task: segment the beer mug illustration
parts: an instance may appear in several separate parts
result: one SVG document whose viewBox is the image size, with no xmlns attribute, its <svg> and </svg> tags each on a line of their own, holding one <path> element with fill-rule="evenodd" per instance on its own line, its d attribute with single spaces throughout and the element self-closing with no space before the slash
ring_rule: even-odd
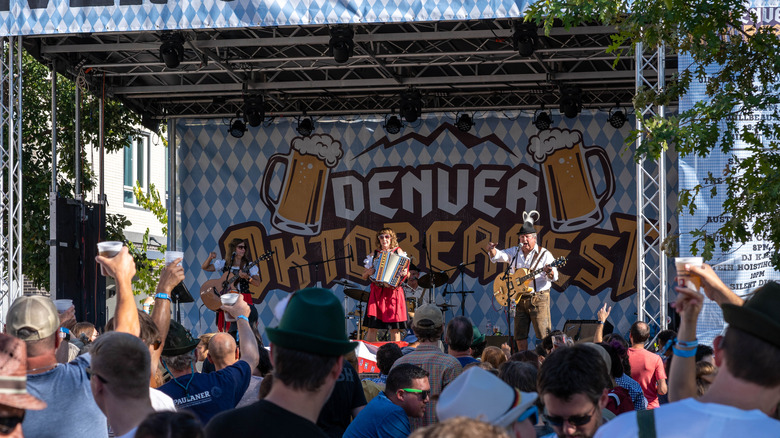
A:
<svg viewBox="0 0 780 438">
<path fill-rule="evenodd" d="M 533 155 L 533 160 L 541 166 L 543 180 L 547 197 L 551 228 L 558 232 L 572 232 L 599 224 L 603 218 L 603 207 L 615 191 L 614 176 L 608 156 L 601 147 L 584 147 L 581 132 L 555 128 L 543 131 L 529 139 L 528 152 Z M 602 193 L 597 193 L 592 173 L 595 169 L 590 165 L 589 159 L 596 157 L 601 164 L 606 185 Z"/>
<path fill-rule="evenodd" d="M 340 143 L 327 134 L 293 138 L 290 151 L 287 155 L 275 154 L 270 157 L 266 166 L 260 192 L 262 202 L 272 211 L 271 225 L 278 230 L 300 235 L 317 235 L 320 231 L 325 194 L 329 183 L 330 171 L 344 154 Z M 274 199 L 270 193 L 270 183 L 278 165 L 285 167 L 281 189 Z"/>
</svg>

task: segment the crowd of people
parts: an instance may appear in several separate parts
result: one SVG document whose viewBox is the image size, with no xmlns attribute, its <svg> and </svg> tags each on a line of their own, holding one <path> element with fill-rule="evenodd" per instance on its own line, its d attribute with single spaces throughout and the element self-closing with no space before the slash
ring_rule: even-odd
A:
<svg viewBox="0 0 780 438">
<path fill-rule="evenodd" d="M 263 328 L 271 345 L 264 347 L 256 314 L 243 299 L 221 309 L 234 320 L 235 331 L 194 337 L 183 325 L 171 320 L 170 293 L 185 275 L 177 260 L 162 269 L 151 316 L 138 309 L 131 287 L 136 266 L 126 248 L 113 258 L 95 258 L 118 285 L 115 315 L 103 329 L 75 320 L 73 307 L 60 314 L 47 296 L 19 296 L 6 314 L 5 334 L 0 335 L 0 436 L 37 438 L 62 437 L 139 437 L 344 437 L 348 438 L 499 437 L 780 437 L 780 285 L 771 281 L 743 300 L 728 288 L 708 265 L 687 268 L 702 279 L 704 293 L 721 306 L 729 328 L 714 341 L 713 350 L 697 344 L 695 325 L 705 297 L 700 292 L 678 285 L 675 307 L 681 318 L 677 333 L 665 333 L 655 348 L 649 347 L 650 327 L 641 321 L 632 325 L 626 339 L 616 333 L 604 334 L 600 323 L 592 342 L 575 344 L 561 331 L 551 331 L 536 347 L 511 354 L 510 349 L 486 346 L 486 339 L 467 317 L 456 317 L 445 324 L 441 309 L 429 303 L 415 309 L 407 344 L 383 343 L 375 353 L 379 375 L 361 376 L 354 351 L 358 343 L 348 340 L 341 303 L 329 289 L 309 288 L 292 293 L 284 304 L 278 326 Z M 382 230 L 381 247 L 395 249 L 391 230 Z M 388 330 L 399 329 L 382 315 L 381 304 L 375 322 Z M 596 312 L 596 320 L 605 323 L 612 309 L 605 305 Z"/>
</svg>

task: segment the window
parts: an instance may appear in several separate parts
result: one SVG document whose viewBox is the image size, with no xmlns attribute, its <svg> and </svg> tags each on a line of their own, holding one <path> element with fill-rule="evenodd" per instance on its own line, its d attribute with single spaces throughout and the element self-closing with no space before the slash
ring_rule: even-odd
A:
<svg viewBox="0 0 780 438">
<path fill-rule="evenodd" d="M 124 149 L 124 194 L 123 199 L 125 203 L 133 204 L 137 204 L 133 189 L 137 182 L 144 191 L 148 191 L 149 177 L 149 152 L 150 142 L 149 135 L 138 133 L 130 137 L 128 144 Z"/>
</svg>

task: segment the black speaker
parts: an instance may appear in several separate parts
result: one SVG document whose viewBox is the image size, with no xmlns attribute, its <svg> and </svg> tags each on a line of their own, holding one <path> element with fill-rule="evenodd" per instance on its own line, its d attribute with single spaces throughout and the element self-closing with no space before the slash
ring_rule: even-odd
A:
<svg viewBox="0 0 780 438">
<path fill-rule="evenodd" d="M 503 343 L 507 343 L 510 347 L 512 346 L 511 337 L 509 336 L 502 336 L 493 335 L 485 337 L 487 342 L 486 346 L 494 346 L 500 348 Z"/>
<path fill-rule="evenodd" d="M 597 328 L 600 323 L 596 320 L 567 320 L 562 331 L 576 343 L 587 342 L 592 342 Z M 614 327 L 608 320 L 604 325 L 602 335 L 612 334 Z"/>
<path fill-rule="evenodd" d="M 106 324 L 106 278 L 101 275 L 99 266 L 95 260 L 97 253 L 97 242 L 104 240 L 105 228 L 105 209 L 103 205 L 84 202 L 58 197 L 57 201 L 56 220 L 57 227 L 56 256 L 57 267 L 56 282 L 51 293 L 58 299 L 73 299 L 76 320 L 90 322 L 100 329 Z"/>
</svg>

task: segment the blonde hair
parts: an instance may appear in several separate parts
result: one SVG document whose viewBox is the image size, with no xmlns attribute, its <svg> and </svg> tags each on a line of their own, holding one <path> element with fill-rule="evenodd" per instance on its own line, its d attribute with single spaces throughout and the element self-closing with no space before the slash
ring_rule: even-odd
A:
<svg viewBox="0 0 780 438">
<path fill-rule="evenodd" d="M 409 436 L 409 438 L 467 438 L 476 437 L 511 438 L 506 430 L 497 426 L 473 419 L 465 417 L 455 417 L 429 426 L 418 429 Z"/>
<path fill-rule="evenodd" d="M 390 228 L 383 228 L 376 233 L 376 240 L 375 242 L 377 246 L 377 251 L 381 251 L 382 247 L 381 248 L 381 243 L 378 237 L 383 234 L 388 234 L 391 236 L 390 243 L 390 248 L 394 248 L 398 247 L 397 234 Z"/>
<path fill-rule="evenodd" d="M 502 364 L 507 361 L 506 355 L 500 348 L 493 346 L 487 346 L 483 352 L 481 358 L 482 362 L 486 363 L 490 363 L 495 369 L 499 369 Z"/>
</svg>

